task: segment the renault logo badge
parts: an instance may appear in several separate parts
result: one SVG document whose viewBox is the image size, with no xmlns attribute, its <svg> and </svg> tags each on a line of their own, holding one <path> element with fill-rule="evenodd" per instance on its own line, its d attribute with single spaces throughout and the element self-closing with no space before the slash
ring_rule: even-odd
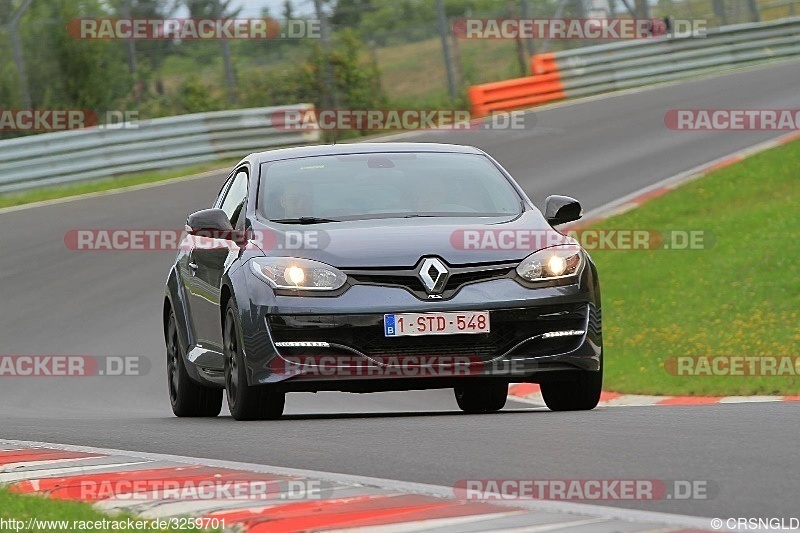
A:
<svg viewBox="0 0 800 533">
<path fill-rule="evenodd" d="M 434 257 L 424 259 L 418 271 L 418 275 L 425 287 L 428 294 L 439 294 L 443 291 L 449 275 L 448 269 L 440 259 Z"/>
</svg>

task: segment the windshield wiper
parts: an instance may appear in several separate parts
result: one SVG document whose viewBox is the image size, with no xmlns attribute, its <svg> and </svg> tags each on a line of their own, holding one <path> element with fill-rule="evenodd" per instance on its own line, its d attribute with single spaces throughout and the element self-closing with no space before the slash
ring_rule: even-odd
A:
<svg viewBox="0 0 800 533">
<path fill-rule="evenodd" d="M 340 222 L 340 220 L 331 219 L 309 216 L 302 216 L 304 217 L 272 220 L 272 222 L 280 223 L 293 224 L 314 224 L 336 222 Z"/>
</svg>

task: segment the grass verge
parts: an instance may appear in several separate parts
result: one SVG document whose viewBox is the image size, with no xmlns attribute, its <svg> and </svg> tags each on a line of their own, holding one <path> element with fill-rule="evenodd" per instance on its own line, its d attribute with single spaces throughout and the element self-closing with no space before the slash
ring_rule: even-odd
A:
<svg viewBox="0 0 800 533">
<path fill-rule="evenodd" d="M 0 208 L 4 208 L 36 202 L 63 198 L 98 192 L 106 191 L 162 181 L 223 168 L 232 167 L 238 160 L 231 159 L 160 171 L 146 172 L 120 176 L 106 179 L 89 181 L 62 186 L 34 189 L 17 193 L 0 194 Z"/>
<path fill-rule="evenodd" d="M 800 303 L 800 250 L 793 241 L 800 231 L 797 207 L 800 203 L 797 169 L 800 164 L 800 142 L 795 142 L 761 153 L 688 184 L 637 209 L 591 226 L 596 229 L 703 230 L 711 246 L 701 250 L 591 251 L 600 273 L 603 295 L 604 342 L 607 356 L 605 389 L 634 394 L 705 395 L 797 395 L 800 390 L 800 376 L 676 376 L 666 373 L 663 362 L 670 356 L 742 355 L 747 356 L 800 356 L 800 331 L 797 326 Z"/>
<path fill-rule="evenodd" d="M 186 524 L 172 523 L 165 519 L 155 525 L 151 520 L 137 519 L 128 514 L 110 515 L 102 513 L 86 503 L 62 500 L 54 500 L 42 496 L 13 493 L 6 488 L 0 487 L 0 529 L 19 532 L 88 531 L 100 532 L 123 531 L 164 531 L 175 532 L 190 529 L 197 531 L 217 531 L 208 529 L 192 528 Z M 129 520 L 144 522 L 146 526 L 143 530 L 138 527 L 129 528 Z"/>
</svg>

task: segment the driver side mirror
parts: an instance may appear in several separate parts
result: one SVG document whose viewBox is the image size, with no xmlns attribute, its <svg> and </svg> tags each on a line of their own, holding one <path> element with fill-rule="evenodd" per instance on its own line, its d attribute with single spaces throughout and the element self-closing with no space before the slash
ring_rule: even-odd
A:
<svg viewBox="0 0 800 533">
<path fill-rule="evenodd" d="M 222 209 L 214 208 L 198 211 L 188 216 L 184 230 L 190 235 L 219 239 L 231 240 L 239 244 L 241 244 L 247 241 L 245 233 L 234 230 L 226 213 Z"/>
<path fill-rule="evenodd" d="M 573 198 L 565 196 L 555 195 L 551 195 L 546 198 L 545 205 L 545 218 L 553 226 L 578 220 L 583 216 L 583 211 L 579 202 Z"/>
</svg>

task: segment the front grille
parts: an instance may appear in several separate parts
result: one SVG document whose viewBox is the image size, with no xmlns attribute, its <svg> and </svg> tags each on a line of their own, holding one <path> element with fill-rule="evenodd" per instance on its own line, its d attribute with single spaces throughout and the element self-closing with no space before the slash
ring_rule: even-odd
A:
<svg viewBox="0 0 800 533">
<path fill-rule="evenodd" d="M 496 310 L 490 312 L 491 333 L 485 334 L 437 335 L 410 337 L 387 337 L 383 334 L 383 314 L 345 315 L 272 315 L 267 318 L 274 342 L 324 342 L 346 346 L 368 356 L 466 356 L 489 360 L 504 354 L 526 339 L 551 331 L 571 329 L 584 329 L 586 324 L 586 303 L 523 309 Z M 581 338 L 576 336 L 534 340 L 523 344 L 511 353 L 515 356 L 531 356 L 561 353 L 575 349 Z M 287 355 L 328 355 L 338 352 L 335 348 L 280 348 L 280 353 Z M 343 355 L 353 355 L 346 351 L 338 350 Z"/>
<path fill-rule="evenodd" d="M 428 295 L 422 282 L 417 275 L 419 264 L 412 269 L 380 269 L 344 270 L 353 284 L 365 284 L 398 287 L 405 289 L 421 299 L 427 299 Z M 514 271 L 515 265 L 507 263 L 498 263 L 473 266 L 448 266 L 449 276 L 441 295 L 444 300 L 451 298 L 463 287 L 468 284 L 510 277 Z"/>
<path fill-rule="evenodd" d="M 508 276 L 514 269 L 510 268 L 504 268 L 489 270 L 470 271 L 451 275 L 445 287 L 445 291 L 450 290 L 454 290 L 466 284 L 503 278 Z"/>
<path fill-rule="evenodd" d="M 404 288 L 412 292 L 417 293 L 421 292 L 425 293 L 424 287 L 420 279 L 415 276 L 387 275 L 377 274 L 349 274 L 350 278 L 362 284 L 369 284 L 387 286 L 395 286 Z"/>
</svg>

